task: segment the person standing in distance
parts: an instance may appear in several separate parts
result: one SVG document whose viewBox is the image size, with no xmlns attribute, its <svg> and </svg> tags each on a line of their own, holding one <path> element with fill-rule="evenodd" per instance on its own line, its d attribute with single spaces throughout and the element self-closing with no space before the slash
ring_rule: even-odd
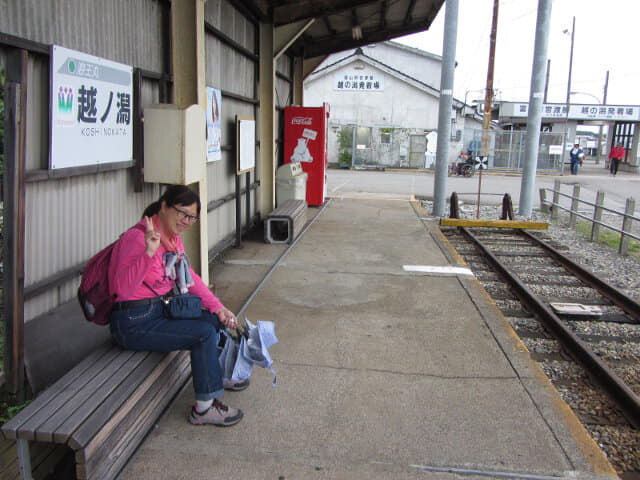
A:
<svg viewBox="0 0 640 480">
<path fill-rule="evenodd" d="M 610 161 L 610 173 L 615 176 L 617 173 L 620 161 L 624 158 L 625 154 L 625 150 L 621 142 L 618 142 L 611 150 L 608 157 Z"/>
<path fill-rule="evenodd" d="M 579 163 L 580 165 L 581 160 L 584 156 L 583 150 L 580 148 L 579 143 L 575 143 L 573 148 L 569 151 L 570 158 L 571 172 L 573 175 L 577 175 L 578 169 Z"/>
</svg>

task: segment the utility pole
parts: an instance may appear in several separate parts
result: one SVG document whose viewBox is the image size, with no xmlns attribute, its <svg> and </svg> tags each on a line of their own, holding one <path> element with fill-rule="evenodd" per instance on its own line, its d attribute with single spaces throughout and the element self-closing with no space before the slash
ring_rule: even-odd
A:
<svg viewBox="0 0 640 480">
<path fill-rule="evenodd" d="M 497 33 L 498 12 L 499 6 L 499 0 L 494 0 L 493 9 L 492 26 L 490 40 L 490 47 L 486 85 L 483 124 L 482 154 L 485 159 L 478 166 L 478 186 L 477 207 L 476 218 L 479 218 L 482 172 L 486 160 L 488 164 L 489 150 L 489 143 L 493 94 L 493 80 L 494 72 L 495 52 Z"/>
<path fill-rule="evenodd" d="M 562 163 L 562 174 L 564 174 L 565 155 L 566 147 L 568 139 L 568 122 L 570 103 L 571 80 L 572 74 L 572 70 L 573 56 L 574 46 L 575 24 L 575 15 L 572 22 L 570 51 L 569 65 L 568 78 L 567 88 L 566 105 L 565 128 L 565 136 L 563 144 Z M 566 29 L 563 33 L 568 33 Z"/>
<path fill-rule="evenodd" d="M 603 129 L 602 123 L 599 127 L 598 142 L 598 148 L 596 156 L 596 164 L 599 164 L 599 162 L 602 146 L 601 148 Z M 607 69 L 606 73 L 604 86 L 603 93 L 603 105 L 607 105 L 607 97 L 609 77 L 609 72 Z M 606 166 L 606 160 L 605 163 Z"/>
</svg>

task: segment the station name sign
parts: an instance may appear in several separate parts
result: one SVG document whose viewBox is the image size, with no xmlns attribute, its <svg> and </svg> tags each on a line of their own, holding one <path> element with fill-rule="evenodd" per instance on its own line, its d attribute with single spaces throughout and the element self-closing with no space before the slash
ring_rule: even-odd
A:
<svg viewBox="0 0 640 480">
<path fill-rule="evenodd" d="M 54 45 L 52 49 L 51 62 L 51 103 L 50 107 L 51 127 L 50 169 L 55 169 L 131 161 L 133 156 L 133 69 L 129 66 Z"/>
<path fill-rule="evenodd" d="M 567 108 L 566 104 L 543 104 L 542 109 L 542 115 L 543 119 L 555 118 L 562 119 L 567 118 L 570 120 L 590 120 L 613 121 L 640 121 L 640 106 L 579 104 L 570 104 L 567 116 Z M 529 112 L 528 103 L 505 102 L 500 105 L 500 117 L 527 117 Z"/>
</svg>

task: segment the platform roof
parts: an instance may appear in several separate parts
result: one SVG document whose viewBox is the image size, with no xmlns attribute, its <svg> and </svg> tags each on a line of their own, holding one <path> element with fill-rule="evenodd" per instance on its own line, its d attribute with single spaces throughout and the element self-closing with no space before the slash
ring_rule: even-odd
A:
<svg viewBox="0 0 640 480">
<path fill-rule="evenodd" d="M 293 54 L 307 58 L 322 56 L 373 43 L 389 40 L 397 37 L 428 30 L 445 0 L 243 0 L 232 0 L 233 4 L 259 21 L 273 23 L 276 27 L 298 23 L 305 27 L 309 21 L 314 20 L 289 48 Z"/>
</svg>

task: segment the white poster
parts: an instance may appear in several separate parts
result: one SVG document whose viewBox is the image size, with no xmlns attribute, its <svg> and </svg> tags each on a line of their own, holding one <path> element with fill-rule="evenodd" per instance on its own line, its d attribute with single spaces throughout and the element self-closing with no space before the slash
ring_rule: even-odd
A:
<svg viewBox="0 0 640 480">
<path fill-rule="evenodd" d="M 53 45 L 51 59 L 51 135 L 50 168 L 55 169 L 110 163 L 132 161 L 133 154 L 133 67 Z"/>
<path fill-rule="evenodd" d="M 207 87 L 207 106 L 206 110 L 207 154 L 207 162 L 217 161 L 221 160 L 221 122 L 220 118 L 221 106 L 221 90 L 210 87 Z"/>
</svg>

